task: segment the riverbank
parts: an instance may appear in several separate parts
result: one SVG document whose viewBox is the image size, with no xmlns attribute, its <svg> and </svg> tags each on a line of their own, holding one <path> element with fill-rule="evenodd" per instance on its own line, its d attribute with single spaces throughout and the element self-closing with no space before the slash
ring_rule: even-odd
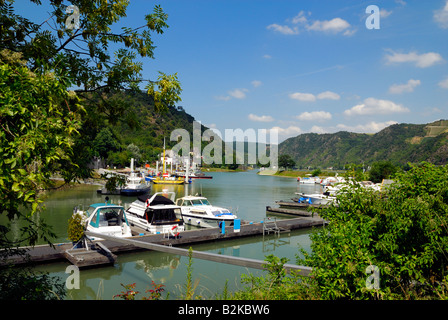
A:
<svg viewBox="0 0 448 320">
<path fill-rule="evenodd" d="M 286 177 L 290 178 L 305 177 L 311 175 L 313 171 L 290 170 L 288 170 L 276 171 L 272 170 L 266 169 L 258 172 L 259 175 L 264 175 L 275 176 Z M 341 171 L 322 171 L 318 176 L 324 178 L 329 177 L 333 177 L 337 174 L 342 175 L 344 174 L 344 171 L 340 170 Z"/>
</svg>

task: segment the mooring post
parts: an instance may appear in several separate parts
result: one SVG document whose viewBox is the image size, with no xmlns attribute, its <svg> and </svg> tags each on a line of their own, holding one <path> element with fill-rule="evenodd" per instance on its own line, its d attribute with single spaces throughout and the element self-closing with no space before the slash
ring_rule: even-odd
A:
<svg viewBox="0 0 448 320">
<path fill-rule="evenodd" d="M 221 234 L 223 234 L 224 236 L 225 232 L 225 221 L 222 221 L 221 224 Z"/>
<path fill-rule="evenodd" d="M 241 220 L 239 219 L 234 219 L 234 232 L 240 232 Z"/>
</svg>

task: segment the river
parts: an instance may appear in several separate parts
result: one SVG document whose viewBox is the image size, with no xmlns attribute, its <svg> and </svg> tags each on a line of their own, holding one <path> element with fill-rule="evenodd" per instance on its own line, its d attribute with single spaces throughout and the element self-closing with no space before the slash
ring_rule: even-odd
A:
<svg viewBox="0 0 448 320">
<path fill-rule="evenodd" d="M 144 252 L 119 254 L 117 261 L 113 266 L 81 270 L 80 275 L 80 289 L 67 290 L 66 300 L 75 300 L 112 299 L 114 295 L 124 290 L 121 285 L 136 283 L 136 290 L 143 293 L 136 298 L 143 296 L 145 291 L 152 288 L 151 281 L 165 286 L 163 297 L 169 292 L 169 299 L 176 299 L 182 295 L 186 281 L 188 258 L 157 252 L 148 251 Z M 295 192 L 302 191 L 310 192 L 321 191 L 319 186 L 298 185 L 296 179 L 272 176 L 258 176 L 254 170 L 245 172 L 217 172 L 209 173 L 214 179 L 196 179 L 192 184 L 183 186 L 152 185 L 151 193 L 166 189 L 176 192 L 177 197 L 199 193 L 208 198 L 213 205 L 231 208 L 241 219 L 258 222 L 266 218 L 266 205 L 275 206 L 275 200 L 286 200 L 295 196 Z M 310 250 L 310 229 L 284 233 L 279 236 L 274 235 L 253 237 L 194 245 L 194 250 L 198 250 L 263 260 L 269 254 L 287 258 L 294 264 L 300 247 L 308 251 Z M 92 203 L 103 202 L 105 197 L 97 194 L 98 185 L 78 185 L 67 189 L 49 192 L 45 201 L 45 210 L 40 214 L 53 229 L 57 236 L 53 243 L 67 242 L 67 226 L 74 207 L 80 204 L 87 206 Z M 193 259 L 193 280 L 198 284 L 194 294 L 207 298 L 215 298 L 216 293 L 221 295 L 227 282 L 228 291 L 234 291 L 243 287 L 240 281 L 243 274 L 263 275 L 263 271 L 196 259 Z M 40 265 L 35 269 L 47 272 L 65 281 L 70 273 L 64 273 L 69 263 L 62 262 Z M 114 204 L 120 201 L 124 204 L 133 202 L 135 198 L 113 195 L 109 197 Z M 286 218 L 278 215 L 278 219 Z"/>
</svg>

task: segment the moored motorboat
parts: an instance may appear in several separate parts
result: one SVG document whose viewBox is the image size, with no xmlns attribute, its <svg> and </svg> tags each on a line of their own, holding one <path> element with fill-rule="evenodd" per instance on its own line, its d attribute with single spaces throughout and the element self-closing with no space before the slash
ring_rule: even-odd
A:
<svg viewBox="0 0 448 320">
<path fill-rule="evenodd" d="M 295 193 L 301 197 L 297 198 L 297 202 L 302 203 L 304 203 L 316 205 L 328 205 L 332 203 L 337 199 L 335 198 L 337 197 L 324 194 L 317 194 L 319 193 L 313 194 L 297 193 Z"/>
<path fill-rule="evenodd" d="M 237 218 L 236 214 L 231 213 L 228 209 L 211 205 L 207 198 L 202 196 L 185 196 L 176 200 L 176 204 L 181 207 L 182 215 L 184 222 L 190 225 L 207 228 L 213 228 L 221 226 L 221 223 L 224 222 L 226 226 L 231 226 Z"/>
<path fill-rule="evenodd" d="M 150 184 L 144 183 L 144 178 L 141 176 L 139 176 L 139 173 L 134 172 L 134 160 L 135 159 L 131 158 L 131 171 L 130 175 L 126 178 L 126 182 L 125 186 L 120 189 L 120 193 L 121 195 L 130 196 L 136 196 L 144 194 L 150 191 Z"/>
<path fill-rule="evenodd" d="M 126 210 L 128 219 L 130 224 L 145 230 L 153 234 L 159 233 L 176 235 L 180 232 L 185 230 L 180 207 L 174 204 L 175 192 L 158 192 L 151 195 L 143 195 L 138 197 Z"/>
<path fill-rule="evenodd" d="M 298 183 L 303 184 L 320 184 L 320 183 L 322 179 L 318 177 L 298 177 L 297 179 Z"/>
<path fill-rule="evenodd" d="M 119 205 L 111 204 L 110 205 L 106 199 L 106 203 L 99 203 L 91 204 L 86 211 L 79 207 L 75 207 L 74 214 L 82 214 L 84 218 L 85 228 L 88 231 L 116 237 L 131 237 L 132 235 L 128 220 L 127 219 L 126 213 L 123 207 Z M 95 238 L 97 241 L 99 238 Z"/>
</svg>

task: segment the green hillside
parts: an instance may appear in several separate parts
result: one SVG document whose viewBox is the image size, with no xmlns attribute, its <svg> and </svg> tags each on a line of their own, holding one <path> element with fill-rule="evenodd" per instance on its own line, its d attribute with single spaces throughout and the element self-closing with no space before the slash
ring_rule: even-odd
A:
<svg viewBox="0 0 448 320">
<path fill-rule="evenodd" d="M 366 134 L 352 133 L 343 131 L 332 134 L 318 134 L 314 133 L 304 134 L 286 140 L 279 145 L 279 154 L 288 154 L 296 161 L 298 167 L 305 167 L 309 166 L 327 168 L 325 167 L 343 168 L 345 164 L 356 163 L 371 163 L 383 160 L 388 160 L 397 165 L 404 165 L 409 162 L 427 161 L 436 164 L 446 164 L 448 160 L 448 121 L 441 120 L 428 124 L 397 124 L 390 126 L 375 134 Z"/>
<path fill-rule="evenodd" d="M 171 132 L 176 129 L 186 129 L 192 137 L 193 125 L 194 118 L 185 111 L 183 107 L 179 106 L 169 106 L 167 111 L 163 113 L 156 112 L 152 97 L 143 92 L 136 92 L 128 91 L 114 94 L 91 97 L 97 99 L 99 108 L 108 101 L 120 101 L 126 111 L 122 117 L 115 123 L 111 123 L 106 127 L 97 130 L 98 132 L 92 144 L 94 154 L 106 160 L 106 163 L 113 165 L 122 166 L 128 165 L 132 156 L 141 164 L 147 161 L 154 162 L 163 149 L 164 137 L 166 141 L 166 148 L 169 149 L 178 142 L 170 142 Z M 207 130 L 207 127 L 201 126 L 201 131 Z"/>
</svg>

